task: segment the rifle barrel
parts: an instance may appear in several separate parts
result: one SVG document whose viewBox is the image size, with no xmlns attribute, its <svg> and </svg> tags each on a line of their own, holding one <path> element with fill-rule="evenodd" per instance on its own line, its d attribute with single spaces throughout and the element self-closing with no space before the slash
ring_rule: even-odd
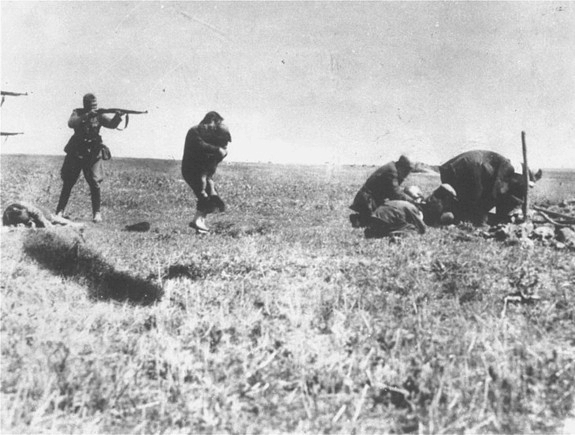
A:
<svg viewBox="0 0 575 435">
<path fill-rule="evenodd" d="M 11 92 L 7 91 L 0 91 L 2 96 L 26 96 L 29 94 L 25 93 Z"/>
<path fill-rule="evenodd" d="M 146 114 L 148 113 L 147 109 L 146 111 L 139 111 L 126 109 L 114 108 L 111 108 L 107 109 L 98 109 L 98 112 L 103 113 L 111 113 L 120 112 L 124 114 Z"/>
<path fill-rule="evenodd" d="M 22 132 L 0 132 L 0 135 L 3 136 L 9 136 L 25 134 Z"/>
</svg>

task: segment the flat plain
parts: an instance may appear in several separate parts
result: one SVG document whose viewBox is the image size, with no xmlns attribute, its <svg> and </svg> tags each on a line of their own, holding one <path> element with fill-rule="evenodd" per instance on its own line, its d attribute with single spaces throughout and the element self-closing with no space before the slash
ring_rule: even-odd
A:
<svg viewBox="0 0 575 435">
<path fill-rule="evenodd" d="M 208 218 L 214 233 L 201 237 L 188 227 L 195 206 L 191 191 L 181 179 L 178 161 L 114 159 L 107 163 L 103 194 L 103 224 L 91 224 L 87 184 L 81 179 L 74 189 L 68 212 L 75 220 L 87 222 L 84 229 L 1 229 L 1 429 L 3 433 L 519 433 L 559 433 L 573 412 L 575 389 L 575 252 L 538 241 L 530 243 L 505 243 L 487 239 L 468 225 L 429 229 L 426 234 L 396 241 L 365 239 L 361 231 L 350 226 L 348 205 L 374 166 L 306 166 L 224 163 L 215 177 L 228 211 Z M 19 198 L 53 211 L 59 194 L 61 157 L 3 155 L 1 159 L 1 207 Z M 575 171 L 548 171 L 532 192 L 532 203 L 546 206 L 575 198 Z M 439 184 L 439 176 L 413 173 L 404 184 L 420 186 L 427 195 Z M 125 225 L 148 220 L 152 230 L 144 233 L 125 232 Z M 506 297 L 520 293 L 533 296 L 518 303 Z"/>
</svg>

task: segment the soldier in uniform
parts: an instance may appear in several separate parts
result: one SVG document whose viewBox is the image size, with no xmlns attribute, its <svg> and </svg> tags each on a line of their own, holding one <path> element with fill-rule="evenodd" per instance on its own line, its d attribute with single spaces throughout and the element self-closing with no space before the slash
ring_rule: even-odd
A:
<svg viewBox="0 0 575 435">
<path fill-rule="evenodd" d="M 61 171 L 63 185 L 56 211 L 56 216 L 63 217 L 72 189 L 82 172 L 90 188 L 93 222 L 102 222 L 100 184 L 103 180 L 103 160 L 107 160 L 111 157 L 109 150 L 103 143 L 99 132 L 102 127 L 113 129 L 118 127 L 121 121 L 121 113 L 117 112 L 113 115 L 97 113 L 97 100 L 95 95 L 89 93 L 83 96 L 83 108 L 74 109 L 68 121 L 68 126 L 75 130 L 64 150 L 66 154 Z"/>
<path fill-rule="evenodd" d="M 411 198 L 400 190 L 400 186 L 413 169 L 413 165 L 409 159 L 404 154 L 395 162 L 390 162 L 376 170 L 366 181 L 356 195 L 350 209 L 357 213 L 350 215 L 350 220 L 353 227 L 361 227 L 365 226 L 369 217 L 373 212 L 387 200 L 398 200 L 409 201 Z"/>
<path fill-rule="evenodd" d="M 182 165 L 182 174 L 184 179 L 192 189 L 197 199 L 196 213 L 190 225 L 199 233 L 205 233 L 209 232 L 205 219 L 207 215 L 216 211 L 225 211 L 225 206 L 218 194 L 212 177 L 215 173 L 218 165 L 227 155 L 227 146 L 231 139 L 230 132 L 222 122 L 224 118 L 216 112 L 212 111 L 207 113 L 199 124 L 189 129 L 186 137 Z"/>
</svg>

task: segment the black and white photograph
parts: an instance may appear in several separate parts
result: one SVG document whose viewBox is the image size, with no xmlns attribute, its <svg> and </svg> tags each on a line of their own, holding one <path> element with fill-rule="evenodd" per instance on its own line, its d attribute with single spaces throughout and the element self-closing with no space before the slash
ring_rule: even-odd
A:
<svg viewBox="0 0 575 435">
<path fill-rule="evenodd" d="M 1 0 L 0 5 L 1 140 L 0 145 L 0 432 L 7 434 L 521 434 L 575 434 L 575 1 L 218 1 Z"/>
</svg>

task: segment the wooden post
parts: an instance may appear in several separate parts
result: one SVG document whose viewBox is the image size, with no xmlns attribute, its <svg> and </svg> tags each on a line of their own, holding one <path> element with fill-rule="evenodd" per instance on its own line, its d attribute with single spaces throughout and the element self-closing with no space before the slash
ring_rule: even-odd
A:
<svg viewBox="0 0 575 435">
<path fill-rule="evenodd" d="M 522 142 L 523 158 L 524 162 L 523 167 L 523 179 L 525 187 L 524 194 L 524 199 L 522 211 L 523 211 L 524 221 L 528 223 L 529 217 L 528 218 L 529 201 L 529 188 L 530 190 L 529 184 L 530 180 L 529 175 L 529 171 L 527 154 L 527 150 L 525 137 L 525 133 L 523 130 L 521 133 Z"/>
</svg>

